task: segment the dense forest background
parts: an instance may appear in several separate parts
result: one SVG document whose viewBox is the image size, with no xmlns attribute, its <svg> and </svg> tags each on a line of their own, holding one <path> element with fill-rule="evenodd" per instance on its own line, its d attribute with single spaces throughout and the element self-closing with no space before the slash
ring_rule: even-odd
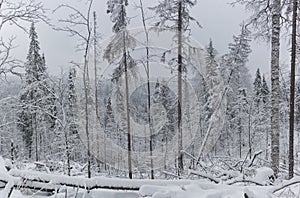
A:
<svg viewBox="0 0 300 198">
<path fill-rule="evenodd" d="M 248 0 L 238 0 L 232 4 L 243 4 L 253 15 L 241 22 L 240 33 L 233 36 L 226 53 L 220 55 L 214 47 L 213 38 L 203 47 L 194 41 L 190 30 L 192 22 L 200 29 L 201 25 L 190 13 L 197 1 L 189 0 L 161 1 L 149 9 L 143 6 L 143 1 L 135 2 L 136 12 L 144 26 L 133 30 L 126 10 L 134 5 L 126 0 L 109 0 L 106 5 L 108 17 L 110 17 L 113 35 L 109 40 L 102 41 L 99 36 L 102 26 L 97 21 L 97 12 L 92 10 L 93 0 L 88 0 L 83 11 L 70 4 L 61 4 L 54 12 L 65 10 L 68 14 L 53 28 L 79 39 L 75 45 L 81 56 L 81 62 L 73 61 L 61 71 L 61 75 L 50 75 L 48 71 L 47 58 L 48 54 L 43 54 L 43 43 L 39 42 L 37 23 L 42 21 L 51 26 L 51 21 L 45 13 L 45 9 L 40 2 L 34 1 L 14 3 L 2 0 L 0 6 L 4 13 L 1 17 L 0 31 L 5 24 L 15 25 L 28 33 L 28 48 L 26 60 L 21 60 L 10 55 L 14 47 L 13 40 L 0 40 L 0 72 L 2 79 L 0 90 L 0 155 L 10 160 L 17 169 L 32 168 L 33 164 L 38 162 L 44 164 L 52 172 L 70 175 L 86 175 L 90 177 L 98 175 L 104 175 L 134 178 L 162 178 L 187 177 L 192 169 L 205 173 L 214 174 L 227 170 L 236 170 L 243 173 L 255 168 L 266 166 L 273 169 L 275 177 L 289 174 L 290 178 L 299 173 L 300 80 L 294 76 L 298 52 L 297 37 L 297 2 L 276 0 L 259 2 Z M 271 78 L 265 76 L 258 67 L 254 76 L 250 76 L 248 60 L 251 52 L 250 42 L 257 39 L 261 42 L 269 42 L 271 46 Z M 279 53 L 281 39 L 291 40 L 291 70 L 288 62 L 280 64 Z"/>
</svg>

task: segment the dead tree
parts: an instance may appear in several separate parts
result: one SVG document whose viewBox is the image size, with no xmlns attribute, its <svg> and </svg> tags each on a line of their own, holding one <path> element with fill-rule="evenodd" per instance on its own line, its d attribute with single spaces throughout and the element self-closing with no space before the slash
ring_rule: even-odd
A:
<svg viewBox="0 0 300 198">
<path fill-rule="evenodd" d="M 149 55 L 149 33 L 146 25 L 146 21 L 142 0 L 140 0 L 140 7 L 142 19 L 143 26 L 146 39 L 146 67 L 145 67 L 147 79 L 147 102 L 148 110 L 147 108 L 148 114 L 147 112 L 149 126 L 150 138 L 149 144 L 150 152 L 150 178 L 153 179 L 154 179 L 153 157 L 153 120 L 151 114 L 151 102 L 150 83 L 150 78 Z"/>
<path fill-rule="evenodd" d="M 81 42 L 78 46 L 80 50 L 83 50 L 83 77 L 84 95 L 85 105 L 84 103 L 85 117 L 85 129 L 87 148 L 87 160 L 88 178 L 92 177 L 91 176 L 91 147 L 89 127 L 89 122 L 90 118 L 88 106 L 89 90 L 89 86 L 90 82 L 89 77 L 89 52 L 91 43 L 92 31 L 90 16 L 91 16 L 91 8 L 94 0 L 89 0 L 88 3 L 87 13 L 85 14 L 80 11 L 76 8 L 66 4 L 63 4 L 57 7 L 54 11 L 55 12 L 61 9 L 66 9 L 72 12 L 70 13 L 66 19 L 60 19 L 59 22 L 64 24 L 64 26 L 54 28 L 57 30 L 66 32 L 70 34 L 70 36 L 78 37 Z M 80 31 L 83 28 L 85 30 L 84 32 Z"/>
</svg>

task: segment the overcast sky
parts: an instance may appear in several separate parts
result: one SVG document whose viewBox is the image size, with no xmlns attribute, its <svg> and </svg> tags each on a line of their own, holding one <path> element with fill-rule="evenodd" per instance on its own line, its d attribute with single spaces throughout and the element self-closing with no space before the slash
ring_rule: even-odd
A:
<svg viewBox="0 0 300 198">
<path fill-rule="evenodd" d="M 240 24 L 245 20 L 249 14 L 245 12 L 244 8 L 240 6 L 233 7 L 229 4 L 230 0 L 198 0 L 197 4 L 192 10 L 192 14 L 201 24 L 203 28 L 192 26 L 192 37 L 201 43 L 202 46 L 206 46 L 210 39 L 212 39 L 216 48 L 221 55 L 227 52 L 228 45 L 231 41 L 234 34 L 239 34 L 240 28 Z M 65 71 L 70 66 L 69 62 L 73 60 L 80 61 L 83 56 L 75 50 L 76 43 L 76 39 L 68 37 L 65 32 L 59 32 L 55 31 L 46 25 L 41 23 L 37 25 L 37 30 L 42 51 L 45 55 L 49 72 L 53 74 L 59 74 L 61 66 Z M 249 59 L 248 67 L 252 75 L 259 66 L 263 72 L 269 77 L 270 60 L 270 51 L 269 44 L 265 43 L 258 43 L 255 41 L 251 43 L 253 51 Z M 109 19 L 109 15 L 106 14 L 106 0 L 94 0 L 93 11 L 97 11 L 99 31 L 102 35 L 102 39 L 104 40 L 112 35 L 111 30 L 112 24 Z M 85 0 L 42 0 L 46 8 L 49 9 L 49 17 L 54 25 L 58 25 L 56 22 L 58 18 L 64 18 L 67 13 L 61 10 L 60 12 L 52 14 L 52 10 L 62 3 L 67 3 L 85 12 Z M 18 46 L 15 50 L 15 54 L 19 59 L 25 60 L 28 49 L 29 42 L 28 35 L 21 31 L 8 27 L 4 35 L 17 35 L 17 42 Z M 132 8 L 138 0 L 129 0 L 130 6 L 128 16 L 132 17 L 130 25 L 130 28 L 134 28 L 140 24 L 139 10 Z M 287 62 L 289 58 L 287 53 L 283 53 L 281 58 L 282 62 Z M 156 1 L 148 0 L 143 0 L 145 5 L 155 5 Z"/>
</svg>

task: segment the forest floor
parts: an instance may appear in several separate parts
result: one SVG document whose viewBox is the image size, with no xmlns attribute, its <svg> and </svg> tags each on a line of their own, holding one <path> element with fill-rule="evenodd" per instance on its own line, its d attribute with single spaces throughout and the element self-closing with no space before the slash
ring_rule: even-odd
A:
<svg viewBox="0 0 300 198">
<path fill-rule="evenodd" d="M 47 168 L 42 171 L 33 170 L 29 168 L 25 170 L 11 167 L 7 161 L 0 157 L 0 197 L 22 198 L 31 197 L 43 198 L 47 197 L 52 198 L 64 198 L 69 197 L 78 198 L 82 197 L 91 198 L 136 198 L 140 197 L 165 198 L 256 198 L 267 198 L 278 197 L 289 198 L 300 197 L 300 177 L 296 176 L 291 180 L 286 180 L 280 179 L 273 180 L 273 171 L 267 167 L 256 168 L 252 173 L 242 173 L 235 171 L 225 171 L 218 175 L 210 174 L 205 174 L 201 171 L 189 170 L 186 179 L 181 178 L 157 179 L 153 180 L 145 179 L 132 179 L 120 178 L 109 176 L 96 176 L 90 179 L 86 178 L 84 175 L 72 176 L 68 176 L 57 173 L 49 172 Z M 35 163 L 30 166 L 36 166 L 43 167 L 43 164 Z"/>
</svg>

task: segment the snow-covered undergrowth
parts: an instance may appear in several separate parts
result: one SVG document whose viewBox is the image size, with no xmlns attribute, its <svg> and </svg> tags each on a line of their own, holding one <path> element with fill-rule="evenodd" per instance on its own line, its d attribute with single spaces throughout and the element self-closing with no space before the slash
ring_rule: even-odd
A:
<svg viewBox="0 0 300 198">
<path fill-rule="evenodd" d="M 13 197 L 11 198 L 34 197 L 48 197 L 52 198 L 69 197 L 83 197 L 128 198 L 147 197 L 158 198 L 217 198 L 261 198 L 284 197 L 297 197 L 300 193 L 300 176 L 288 181 L 273 181 L 273 172 L 270 168 L 264 167 L 253 169 L 248 169 L 248 174 L 243 174 L 238 171 L 228 170 L 217 175 L 204 173 L 203 171 L 190 170 L 188 174 L 190 179 L 182 179 L 164 180 L 158 179 L 154 180 L 140 179 L 135 179 L 131 180 L 122 178 L 94 177 L 90 179 L 80 176 L 67 176 L 57 173 L 50 172 L 42 163 L 31 165 L 27 165 L 27 170 L 16 169 L 9 161 L 0 157 L 0 198 Z M 34 166 L 39 167 L 39 171 L 32 170 Z"/>
</svg>

